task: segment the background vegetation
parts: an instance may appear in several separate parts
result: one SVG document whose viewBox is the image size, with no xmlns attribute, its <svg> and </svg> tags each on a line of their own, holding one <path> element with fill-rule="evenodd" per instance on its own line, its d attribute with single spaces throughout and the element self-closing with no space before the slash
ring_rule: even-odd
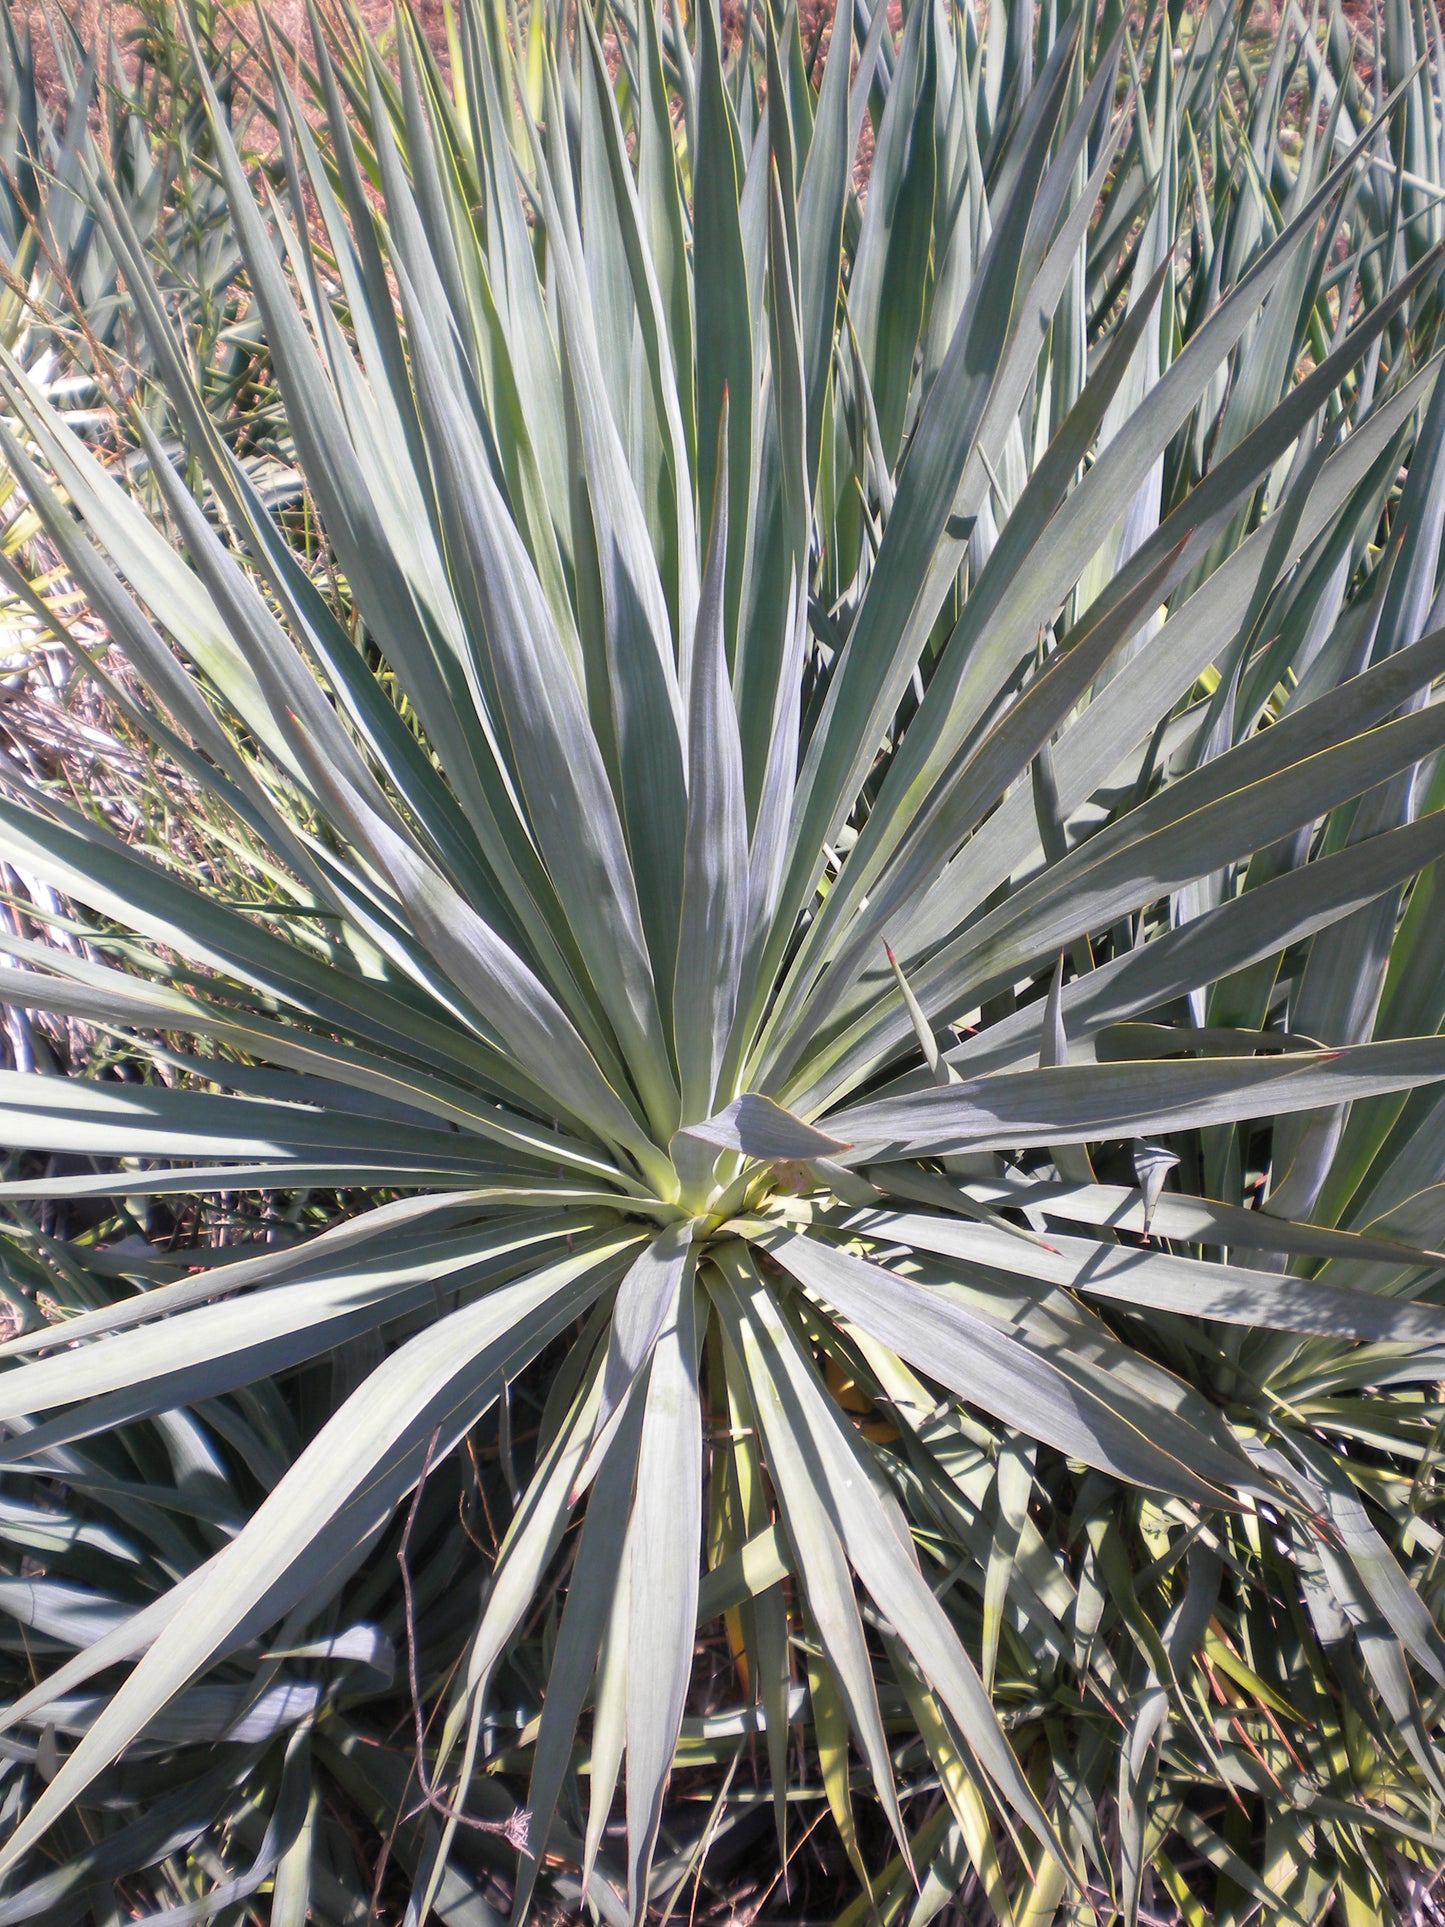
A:
<svg viewBox="0 0 1445 1927">
<path fill-rule="evenodd" d="M 1440 1453 L 1445 1430 L 1445 964 L 1442 960 L 1445 386 L 1440 386 L 1444 45 L 1434 8 L 945 4 L 885 11 L 458 5 L 435 20 L 173 8 L 159 0 L 87 33 L 9 15 L 0 49 L 0 583 L 7 634 L 0 756 L 4 1369 L 0 1371 L 0 1922 L 659 1920 L 1426 1921 L 1445 1854 Z"/>
</svg>

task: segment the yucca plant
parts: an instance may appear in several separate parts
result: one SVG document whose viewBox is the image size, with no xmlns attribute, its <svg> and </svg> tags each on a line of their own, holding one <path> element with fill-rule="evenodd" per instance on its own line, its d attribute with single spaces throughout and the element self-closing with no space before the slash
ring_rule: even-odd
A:
<svg viewBox="0 0 1445 1927">
<path fill-rule="evenodd" d="M 115 402 L 142 381 L 150 359 L 109 247 L 88 205 L 83 156 L 103 162 L 203 377 L 208 406 L 270 500 L 283 502 L 296 481 L 288 474 L 254 319 L 241 317 L 237 250 L 223 190 L 207 165 L 207 114 L 199 95 L 170 87 L 166 69 L 189 57 L 179 23 L 161 18 L 142 46 L 102 29 L 93 45 L 65 14 L 10 10 L 0 25 L 0 340 L 44 396 L 95 447 L 117 448 Z M 148 771 L 155 752 L 129 717 L 124 666 L 106 652 L 103 631 L 84 617 L 84 601 L 4 463 L 0 461 L 0 654 L 6 686 L 0 750 L 53 779 L 75 763 L 101 769 L 86 787 L 97 812 L 167 815 L 169 801 Z M 76 1043 L 77 1027 L 54 1021 L 39 1027 L 10 1011 L 0 1052 L 9 1065 L 27 1069 Z M 12 903 L 0 916 L 20 915 L 13 903 L 55 905 L 47 886 L 7 866 L 0 882 Z M 69 653 L 79 641 L 84 665 L 98 648 L 107 677 L 72 677 Z"/>
<path fill-rule="evenodd" d="M 234 294 L 239 258 L 225 194 L 210 158 L 207 112 L 197 93 L 176 86 L 176 65 L 188 57 L 178 18 L 162 8 L 146 32 L 136 25 L 122 43 L 109 29 L 91 46 L 67 15 L 42 13 L 33 21 L 9 12 L 0 31 L 0 338 L 42 385 L 62 384 L 52 396 L 93 426 L 149 365 L 149 347 L 117 278 L 117 263 L 90 207 L 83 179 L 87 162 L 103 165 L 195 359 L 204 366 L 209 403 L 222 422 L 240 399 L 247 439 L 253 445 L 265 421 L 267 396 L 257 390 L 258 330 L 238 323 Z"/>
<path fill-rule="evenodd" d="M 280 162 L 260 203 L 198 60 L 217 164 L 309 494 L 305 513 L 274 516 L 216 428 L 123 197 L 86 147 L 88 195 L 159 380 L 133 399 L 134 458 L 101 462 L 8 358 L 2 448 L 64 563 L 150 693 L 155 744 L 244 855 L 230 879 L 141 853 L 6 769 L 0 852 L 72 903 L 87 957 L 1 934 L 10 1001 L 94 1023 L 124 1046 L 120 1077 L 3 1079 L 0 1134 L 18 1150 L 94 1161 L 62 1175 L 19 1160 L 5 1200 L 119 1211 L 90 1222 L 19 1215 L 17 1335 L 3 1349 L 0 1532 L 31 1561 L 0 1581 L 16 1630 L 1 1782 L 10 1870 L 47 1845 L 0 1920 L 80 1918 L 108 1879 L 151 1918 L 393 1919 L 483 1922 L 544 1904 L 638 1922 L 763 1820 L 792 1851 L 798 1801 L 823 1798 L 865 1891 L 848 1918 L 1136 1919 L 1147 1895 L 1187 1919 L 1389 1919 L 1391 1887 L 1440 1853 L 1439 1388 L 1445 978 L 1438 949 L 1445 392 L 1438 384 L 1440 112 L 1412 10 L 1392 0 L 1372 97 L 1338 13 L 1252 52 L 1242 10 L 990 9 L 915 0 L 902 22 L 750 6 L 728 34 L 707 0 L 696 10 L 458 7 L 446 69 L 405 19 L 390 64 L 344 19 L 268 67 Z M 270 1224 L 266 1246 L 163 1251 L 134 1236 L 145 1201 L 207 1199 Z"/>
<path fill-rule="evenodd" d="M 0 340 L 75 425 L 102 441 L 111 409 L 149 370 L 151 349 L 119 281 L 117 261 L 88 203 L 86 167 L 103 166 L 201 376 L 209 408 L 273 501 L 284 494 L 288 477 L 275 458 L 285 452 L 255 317 L 242 314 L 235 231 L 209 149 L 208 113 L 196 89 L 178 85 L 178 68 L 190 58 L 178 15 L 163 5 L 133 23 L 122 40 L 104 17 L 98 44 L 88 44 L 78 23 L 56 10 L 27 19 L 12 10 L 0 25 Z M 250 128 L 274 145 L 270 124 L 256 106 L 246 106 L 231 130 L 239 141 Z M 207 36 L 210 63 L 222 63 L 224 51 Z M 229 98 L 232 77 L 221 67 L 217 82 Z M 7 475 L 0 511 L 13 492 Z"/>
</svg>

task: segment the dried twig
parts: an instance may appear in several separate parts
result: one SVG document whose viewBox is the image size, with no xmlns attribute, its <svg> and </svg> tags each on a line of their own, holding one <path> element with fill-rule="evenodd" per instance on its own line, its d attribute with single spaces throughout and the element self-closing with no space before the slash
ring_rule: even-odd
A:
<svg viewBox="0 0 1445 1927">
<path fill-rule="evenodd" d="M 397 1556 L 402 1581 L 409 1684 L 415 1731 L 415 1775 L 426 1806 L 443 1818 L 477 1832 L 500 1835 L 520 1852 L 530 1852 L 530 1815 L 525 1808 L 517 1808 L 503 1820 L 491 1820 L 467 1814 L 452 1805 L 431 1786 L 425 1764 L 425 1721 L 420 1686 L 412 1583 L 407 1560 L 409 1542 L 441 1430 L 438 1426 L 432 1434 L 406 1519 Z"/>
</svg>

